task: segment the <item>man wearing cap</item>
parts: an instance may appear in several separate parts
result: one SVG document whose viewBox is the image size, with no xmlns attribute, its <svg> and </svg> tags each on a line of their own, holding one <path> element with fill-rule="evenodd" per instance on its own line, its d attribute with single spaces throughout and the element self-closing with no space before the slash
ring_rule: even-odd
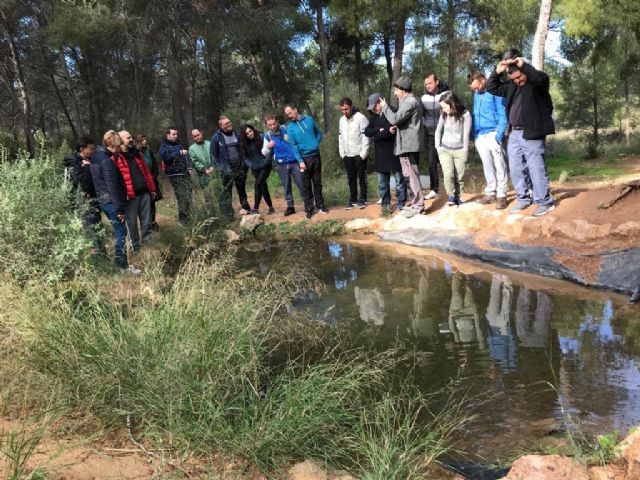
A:
<svg viewBox="0 0 640 480">
<path fill-rule="evenodd" d="M 394 153 L 399 157 L 403 175 L 409 178 L 411 190 L 415 193 L 411 207 L 413 210 L 422 211 L 424 204 L 424 196 L 421 188 L 418 167 L 419 153 L 423 145 L 423 139 L 421 133 L 422 107 L 419 101 L 412 93 L 412 82 L 406 77 L 399 77 L 394 84 L 394 94 L 399 98 L 399 105 L 396 113 L 392 110 L 383 97 L 380 101 L 382 112 L 388 121 L 397 128 L 395 142 Z"/>
<path fill-rule="evenodd" d="M 365 136 L 373 138 L 375 157 L 375 170 L 378 174 L 378 185 L 381 201 L 382 215 L 387 216 L 391 212 L 390 177 L 392 173 L 395 178 L 397 208 L 401 210 L 406 200 L 406 187 L 402 170 L 398 157 L 394 153 L 394 148 L 396 128 L 386 118 L 382 112 L 380 93 L 375 93 L 369 96 L 367 109 L 371 112 L 370 122 L 365 130 Z"/>
<path fill-rule="evenodd" d="M 365 209 L 367 198 L 367 157 L 371 138 L 365 136 L 364 132 L 369 123 L 366 118 L 358 109 L 354 107 L 350 98 L 344 97 L 339 103 L 342 116 L 339 121 L 339 154 L 344 164 L 347 173 L 350 193 L 350 197 L 345 209 L 351 209 L 357 205 L 361 209 Z M 360 194 L 358 197 L 358 181 L 360 185 Z"/>
</svg>

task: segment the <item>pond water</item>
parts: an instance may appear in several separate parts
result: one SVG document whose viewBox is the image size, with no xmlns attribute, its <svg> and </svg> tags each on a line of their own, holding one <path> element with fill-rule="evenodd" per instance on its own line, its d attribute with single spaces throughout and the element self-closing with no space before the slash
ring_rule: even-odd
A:
<svg viewBox="0 0 640 480">
<path fill-rule="evenodd" d="M 331 325 L 347 323 L 353 331 L 374 333 L 374 348 L 382 350 L 400 346 L 409 352 L 407 365 L 420 388 L 428 393 L 453 381 L 472 392 L 489 394 L 458 448 L 481 456 L 488 461 L 505 460 L 538 444 L 552 445 L 552 438 L 565 436 L 565 430 L 577 424 L 586 435 L 619 431 L 626 435 L 627 429 L 640 423 L 640 309 L 626 305 L 624 297 L 580 288 L 561 282 L 500 272 L 476 265 L 471 268 L 462 263 L 451 263 L 434 256 L 403 254 L 376 245 L 364 246 L 350 243 L 320 241 L 316 242 L 265 245 L 265 250 L 240 252 L 240 265 L 256 268 L 265 273 L 279 264 L 295 261 L 303 268 L 310 268 L 326 286 L 325 293 L 300 300 L 295 308 L 303 309 L 313 318 Z"/>
</svg>

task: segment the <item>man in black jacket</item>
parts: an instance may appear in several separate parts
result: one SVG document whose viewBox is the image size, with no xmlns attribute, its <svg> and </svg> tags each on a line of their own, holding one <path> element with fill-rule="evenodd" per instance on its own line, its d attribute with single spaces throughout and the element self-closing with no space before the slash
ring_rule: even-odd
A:
<svg viewBox="0 0 640 480">
<path fill-rule="evenodd" d="M 506 108 L 510 132 L 508 147 L 510 173 L 517 197 L 515 206 L 511 208 L 510 213 L 521 212 L 535 202 L 537 206 L 532 216 L 544 216 L 556 207 L 550 193 L 548 176 L 544 160 L 546 135 L 556 133 L 552 116 L 553 106 L 549 91 L 549 78 L 547 74 L 536 69 L 519 56 L 512 58 L 509 54 L 498 65 L 487 81 L 486 88 L 491 94 L 506 97 Z M 508 71 L 509 81 L 502 81 L 499 76 Z M 533 201 L 531 197 L 530 187 L 533 191 Z"/>
<path fill-rule="evenodd" d="M 99 205 L 96 196 L 96 192 L 91 175 L 90 168 L 91 159 L 95 151 L 95 144 L 92 139 L 85 137 L 79 137 L 76 141 L 76 147 L 73 153 L 64 157 L 64 163 L 73 184 L 72 192 L 73 198 L 72 204 L 77 208 L 81 208 L 83 222 L 86 234 L 92 240 L 95 251 L 104 251 L 103 232 L 101 226 L 101 217 Z M 82 198 L 86 199 L 86 204 L 80 200 Z"/>
</svg>

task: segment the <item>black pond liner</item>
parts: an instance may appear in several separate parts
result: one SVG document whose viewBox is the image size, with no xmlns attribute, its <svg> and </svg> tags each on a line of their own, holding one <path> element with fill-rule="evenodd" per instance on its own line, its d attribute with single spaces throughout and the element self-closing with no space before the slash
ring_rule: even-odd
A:
<svg viewBox="0 0 640 480">
<path fill-rule="evenodd" d="M 439 465 L 439 466 L 447 470 L 455 473 L 471 480 L 496 480 L 502 478 L 507 475 L 511 468 L 512 467 L 497 467 L 468 462 L 461 462 L 451 459 L 441 459 L 434 462 Z"/>
</svg>

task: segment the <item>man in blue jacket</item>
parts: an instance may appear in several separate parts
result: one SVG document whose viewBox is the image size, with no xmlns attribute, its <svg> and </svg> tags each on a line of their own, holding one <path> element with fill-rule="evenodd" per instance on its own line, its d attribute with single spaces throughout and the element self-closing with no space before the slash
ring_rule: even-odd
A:
<svg viewBox="0 0 640 480">
<path fill-rule="evenodd" d="M 283 186 L 287 207 L 284 213 L 284 216 L 295 214 L 294 201 L 292 193 L 292 178 L 296 184 L 303 199 L 305 198 L 300 168 L 300 163 L 296 157 L 295 153 L 288 141 L 288 136 L 284 128 L 280 126 L 275 116 L 271 114 L 265 115 L 265 123 L 268 129 L 264 134 L 262 153 L 269 161 L 274 161 Z"/>
<path fill-rule="evenodd" d="M 192 219 L 191 211 L 192 205 L 192 185 L 190 177 L 192 173 L 192 161 L 188 154 L 187 148 L 179 142 L 178 130 L 173 127 L 169 127 L 166 131 L 166 137 L 160 142 L 159 154 L 163 162 L 166 173 L 173 187 L 178 209 L 178 224 L 182 226 L 189 225 Z"/>
<path fill-rule="evenodd" d="M 219 128 L 213 135 L 210 142 L 210 156 L 215 169 L 221 174 L 222 186 L 219 199 L 221 212 L 228 220 L 233 220 L 232 193 L 232 187 L 235 183 L 241 206 L 248 213 L 251 209 L 248 202 L 246 190 L 246 176 L 248 168 L 242 158 L 239 147 L 239 134 L 233 127 L 231 120 L 223 115 L 218 119 Z"/>
<path fill-rule="evenodd" d="M 287 126 L 289 141 L 299 162 L 302 176 L 305 198 L 305 208 L 307 219 L 311 218 L 314 212 L 314 198 L 316 208 L 322 213 L 328 213 L 322 193 L 320 143 L 323 137 L 322 132 L 312 117 L 299 114 L 296 106 L 289 104 L 284 107 L 284 113 L 290 120 Z"/>
<path fill-rule="evenodd" d="M 467 80 L 468 85 L 474 92 L 473 121 L 473 135 L 475 147 L 482 161 L 486 185 L 484 198 L 478 202 L 484 205 L 495 202 L 497 210 L 505 209 L 507 205 L 508 175 L 502 145 L 507 124 L 504 98 L 493 95 L 485 90 L 486 76 L 480 72 L 475 72 L 468 75 Z"/>
</svg>

